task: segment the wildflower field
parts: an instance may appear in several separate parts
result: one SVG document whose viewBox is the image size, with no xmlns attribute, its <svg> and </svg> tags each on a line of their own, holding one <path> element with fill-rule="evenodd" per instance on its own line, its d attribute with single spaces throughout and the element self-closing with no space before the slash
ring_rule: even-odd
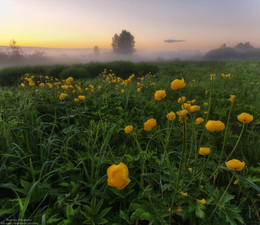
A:
<svg viewBox="0 0 260 225">
<path fill-rule="evenodd" d="M 160 225 L 181 224 L 230 225 L 241 224 L 260 224 L 259 205 L 260 188 L 259 147 L 260 125 L 259 121 L 260 109 L 260 62 L 201 62 L 169 63 L 157 63 L 155 73 L 141 71 L 128 74 L 119 73 L 105 66 L 97 77 L 75 77 L 73 73 L 64 75 L 23 72 L 11 86 L 2 86 L 0 92 L 0 224 L 105 224 L 114 225 L 133 224 L 137 225 L 148 224 Z"/>
</svg>

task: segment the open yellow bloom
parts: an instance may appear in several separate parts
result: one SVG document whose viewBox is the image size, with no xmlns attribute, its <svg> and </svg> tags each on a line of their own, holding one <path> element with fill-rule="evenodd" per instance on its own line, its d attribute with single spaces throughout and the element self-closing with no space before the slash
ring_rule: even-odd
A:
<svg viewBox="0 0 260 225">
<path fill-rule="evenodd" d="M 188 195 L 188 193 L 186 192 L 180 192 L 180 194 L 181 194 L 185 197 L 189 196 Z"/>
<path fill-rule="evenodd" d="M 149 119 L 144 123 L 144 130 L 149 131 L 151 131 L 153 127 L 155 127 L 157 123 L 155 119 L 153 118 Z"/>
<path fill-rule="evenodd" d="M 66 83 L 69 84 L 73 82 L 73 77 L 70 77 L 66 79 Z"/>
<path fill-rule="evenodd" d="M 180 89 L 185 87 L 186 84 L 183 78 L 180 80 L 181 79 L 176 79 L 173 81 L 172 81 L 171 85 L 171 89 L 176 90 Z"/>
<path fill-rule="evenodd" d="M 221 130 L 225 129 L 225 124 L 222 122 L 218 120 L 219 121 L 209 120 L 208 120 L 207 124 L 205 126 L 207 130 L 213 132 L 217 131 L 221 131 Z"/>
<path fill-rule="evenodd" d="M 191 104 L 189 103 L 184 103 L 181 107 L 181 108 L 186 110 L 190 110 Z"/>
<path fill-rule="evenodd" d="M 245 165 L 245 162 L 241 162 L 240 160 L 236 159 L 232 159 L 232 160 L 227 161 L 229 162 L 225 162 L 227 168 L 232 171 L 242 171 Z"/>
<path fill-rule="evenodd" d="M 59 97 L 60 100 L 64 100 L 68 95 L 69 94 L 61 93 L 59 96 Z"/>
<path fill-rule="evenodd" d="M 253 115 L 246 113 L 242 113 L 238 115 L 237 118 L 240 122 L 245 123 L 249 123 L 253 121 Z"/>
<path fill-rule="evenodd" d="M 185 117 L 188 112 L 188 110 L 181 110 L 177 112 L 176 112 L 179 117 Z"/>
<path fill-rule="evenodd" d="M 80 95 L 79 94 L 78 99 L 83 101 L 83 99 L 84 101 L 86 97 L 82 95 Z"/>
<path fill-rule="evenodd" d="M 183 96 L 179 98 L 177 102 L 180 103 L 184 103 L 186 101 L 186 97 L 184 96 Z"/>
<path fill-rule="evenodd" d="M 230 95 L 229 101 L 232 103 L 233 101 L 234 103 L 234 100 L 236 96 L 237 95 Z"/>
<path fill-rule="evenodd" d="M 78 98 L 74 98 L 74 102 L 79 102 L 79 99 Z"/>
<path fill-rule="evenodd" d="M 23 83 L 21 83 L 20 86 L 23 87 L 26 85 Z"/>
<path fill-rule="evenodd" d="M 124 93 L 126 91 L 123 89 L 121 89 L 121 93 Z"/>
<path fill-rule="evenodd" d="M 199 152 L 200 155 L 208 155 L 210 152 L 210 148 L 208 147 L 200 147 Z"/>
<path fill-rule="evenodd" d="M 166 97 L 166 93 L 165 90 L 157 90 L 154 95 L 154 98 L 159 101 L 160 100 Z"/>
<path fill-rule="evenodd" d="M 39 85 L 40 87 L 44 87 L 46 85 L 44 83 L 40 83 Z"/>
<path fill-rule="evenodd" d="M 107 172 L 108 180 L 107 178 L 108 185 L 116 188 L 120 190 L 124 189 L 130 182 L 129 175 L 128 167 L 123 163 L 121 161 L 118 165 L 114 164 L 110 166 L 107 170 Z"/>
<path fill-rule="evenodd" d="M 132 132 L 133 128 L 133 126 L 131 125 L 129 125 L 124 128 L 124 132 L 127 134 L 131 132 Z"/>
<path fill-rule="evenodd" d="M 200 110 L 200 106 L 196 105 L 194 105 L 190 107 L 190 110 L 191 112 L 195 112 Z"/>
<path fill-rule="evenodd" d="M 176 114 L 175 113 L 171 111 L 171 112 L 166 115 L 167 119 L 171 121 L 174 120 L 175 120 L 176 116 Z"/>
<path fill-rule="evenodd" d="M 141 92 L 141 88 L 137 88 L 137 92 L 141 93 L 139 92 Z"/>
<path fill-rule="evenodd" d="M 200 117 L 198 118 L 197 118 L 195 122 L 196 124 L 197 125 L 198 125 L 204 122 L 204 119 Z"/>
<path fill-rule="evenodd" d="M 189 172 L 192 172 L 192 168 L 188 168 Z"/>
<path fill-rule="evenodd" d="M 199 200 L 201 199 L 196 199 L 197 202 L 201 204 L 206 204 L 206 200 L 203 198 L 204 199 Z"/>
</svg>

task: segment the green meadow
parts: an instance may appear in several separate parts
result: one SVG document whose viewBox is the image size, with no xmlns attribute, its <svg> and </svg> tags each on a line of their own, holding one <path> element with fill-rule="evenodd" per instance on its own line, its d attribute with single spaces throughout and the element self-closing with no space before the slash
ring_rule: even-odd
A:
<svg viewBox="0 0 260 225">
<path fill-rule="evenodd" d="M 149 63 L 116 62 L 108 63 L 93 63 L 81 65 L 30 66 L 3 68 L 0 73 L 0 224 L 95 224 L 121 225 L 126 224 L 139 225 L 146 224 L 163 225 L 177 224 L 234 225 L 239 224 L 254 225 L 260 222 L 259 200 L 260 188 L 259 148 L 260 124 L 260 61 L 231 61 L 229 62 L 171 62 Z"/>
</svg>

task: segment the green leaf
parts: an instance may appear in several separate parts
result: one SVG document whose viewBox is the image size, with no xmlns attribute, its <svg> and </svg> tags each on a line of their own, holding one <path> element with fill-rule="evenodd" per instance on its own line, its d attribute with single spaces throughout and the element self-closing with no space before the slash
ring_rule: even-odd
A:
<svg viewBox="0 0 260 225">
<path fill-rule="evenodd" d="M 260 187 L 258 186 L 254 183 L 242 176 L 238 174 L 237 174 L 241 179 L 245 181 L 252 187 L 257 191 L 260 193 Z"/>
<path fill-rule="evenodd" d="M 66 210 L 66 214 L 67 218 L 73 217 L 74 215 L 74 211 L 71 205 L 67 205 Z"/>
<path fill-rule="evenodd" d="M 204 219 L 205 217 L 205 212 L 202 210 L 206 208 L 205 206 L 201 204 L 197 204 L 195 208 L 195 214 L 197 218 Z"/>
</svg>

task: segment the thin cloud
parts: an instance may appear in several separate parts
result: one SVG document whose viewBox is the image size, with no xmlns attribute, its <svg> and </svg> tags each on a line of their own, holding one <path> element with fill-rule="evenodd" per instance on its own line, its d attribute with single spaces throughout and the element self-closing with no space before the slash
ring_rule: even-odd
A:
<svg viewBox="0 0 260 225">
<path fill-rule="evenodd" d="M 184 42 L 187 40 L 181 40 L 167 39 L 169 40 L 164 40 L 164 42 L 169 43 L 175 43 L 180 42 Z"/>
</svg>

